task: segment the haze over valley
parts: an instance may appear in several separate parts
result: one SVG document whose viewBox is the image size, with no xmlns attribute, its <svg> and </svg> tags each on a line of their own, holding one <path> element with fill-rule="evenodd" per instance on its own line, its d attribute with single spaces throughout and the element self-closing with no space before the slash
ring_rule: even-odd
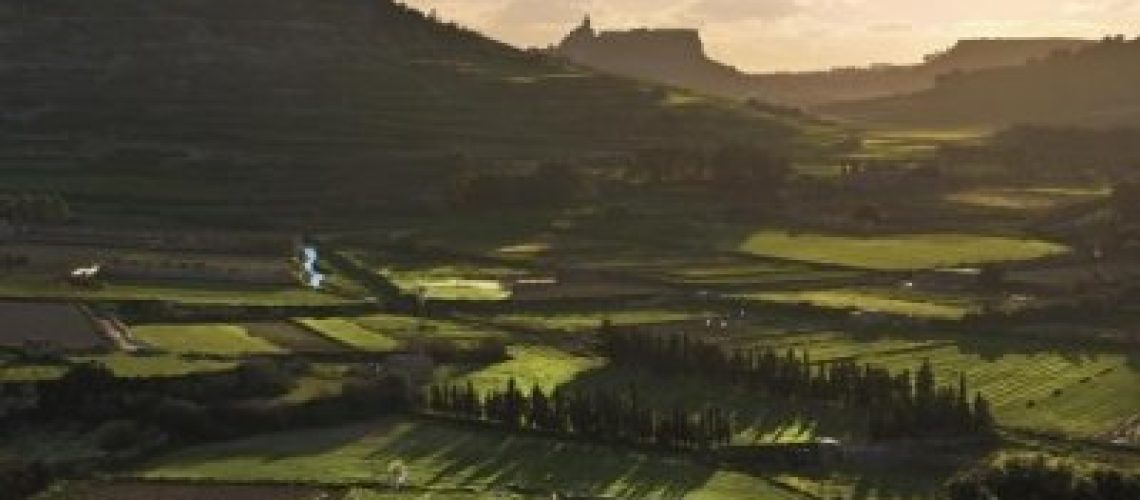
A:
<svg viewBox="0 0 1140 500">
<path fill-rule="evenodd" d="M 1140 137 L 1140 42 L 1129 23 L 1139 11 L 1133 1 L 918 3 L 899 0 L 566 0 L 0 0 L 0 499 L 372 500 L 481 498 L 1107 500 L 1140 498 Z"/>
</svg>

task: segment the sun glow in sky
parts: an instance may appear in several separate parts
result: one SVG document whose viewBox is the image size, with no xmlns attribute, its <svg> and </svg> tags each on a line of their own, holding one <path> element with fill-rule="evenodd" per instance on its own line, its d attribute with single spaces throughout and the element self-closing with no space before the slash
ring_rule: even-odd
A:
<svg viewBox="0 0 1140 500">
<path fill-rule="evenodd" d="M 947 48 L 957 39 L 988 37 L 1074 37 L 1097 38 L 1110 34 L 1138 35 L 1140 0 L 951 0 L 939 2 L 920 0 L 404 0 L 407 4 L 429 11 L 435 9 L 440 18 L 474 28 L 492 37 L 522 47 L 545 46 L 556 42 L 589 12 L 600 29 L 621 29 L 639 27 L 699 27 L 711 56 L 749 71 L 799 70 L 886 63 L 918 62 L 924 55 Z"/>
</svg>

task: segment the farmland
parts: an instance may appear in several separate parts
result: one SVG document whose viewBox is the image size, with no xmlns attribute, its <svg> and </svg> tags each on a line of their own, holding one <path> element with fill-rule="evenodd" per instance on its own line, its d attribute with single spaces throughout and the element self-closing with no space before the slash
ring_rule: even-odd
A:
<svg viewBox="0 0 1140 500">
<path fill-rule="evenodd" d="M 542 49 L 520 51 L 463 27 L 452 12 L 421 12 L 400 2 L 291 1 L 169 2 L 119 0 L 95 7 L 61 0 L 0 7 L 5 82 L 16 90 L 0 119 L 0 499 L 23 487 L 36 499 L 319 500 L 528 498 L 863 499 L 944 498 L 948 483 L 1016 454 L 1062 457 L 1093 467 L 1140 470 L 1140 306 L 1140 183 L 1133 179 L 1140 155 L 1130 131 L 873 129 L 754 98 L 736 100 L 591 70 Z M 1030 68 L 1076 57 L 1056 54 Z M 952 71 L 936 87 L 968 77 Z"/>
<path fill-rule="evenodd" d="M 451 426 L 421 422 L 389 420 L 331 429 L 283 435 L 269 435 L 231 443 L 189 450 L 145 466 L 138 474 L 147 478 L 199 480 L 205 478 L 270 482 L 282 479 L 332 485 L 373 482 L 395 461 L 407 464 L 412 485 L 425 491 L 463 487 L 485 490 L 514 483 L 524 487 L 545 488 L 552 484 L 570 491 L 635 498 L 687 495 L 708 498 L 731 498 L 743 491 L 772 495 L 765 498 L 796 498 L 766 480 L 740 474 L 727 473 L 697 465 L 630 452 L 521 437 L 473 434 Z"/>
<path fill-rule="evenodd" d="M 190 304 L 207 305 L 211 304 L 265 306 L 290 305 L 331 305 L 353 303 L 357 299 L 295 287 L 233 285 L 212 283 L 175 283 L 158 281 L 140 282 L 111 282 L 97 289 L 78 288 L 62 282 L 56 277 L 35 276 L 24 278 L 17 277 L 0 282 L 0 297 L 29 298 L 39 298 L 47 300 L 101 300 L 116 301 L 139 300 L 166 300 Z"/>
<path fill-rule="evenodd" d="M 1111 193 L 1107 189 L 1099 188 L 1057 187 L 1042 187 L 1038 188 L 996 188 L 980 189 L 955 193 L 947 196 L 947 201 L 966 206 L 1000 210 L 1042 212 L 1078 203 L 1092 201 L 1106 197 Z"/>
<path fill-rule="evenodd" d="M 1015 238 L 958 234 L 935 234 L 869 237 L 853 237 L 811 234 L 793 234 L 789 232 L 767 231 L 752 235 L 741 246 L 741 251 L 762 256 L 884 271 L 922 269 L 1035 259 L 1065 252 L 1064 246 L 1048 242 Z"/>
<path fill-rule="evenodd" d="M 808 304 L 822 308 L 855 310 L 902 315 L 918 318 L 949 319 L 960 319 L 966 315 L 979 309 L 979 303 L 968 298 L 949 296 L 920 295 L 888 289 L 828 289 L 781 292 L 764 292 L 752 294 L 741 294 L 736 297 L 751 301 L 798 304 Z"/>
<path fill-rule="evenodd" d="M 132 355 L 119 353 L 108 355 L 80 357 L 74 359 L 79 362 L 90 362 L 97 363 L 110 369 L 116 376 L 128 378 L 175 377 L 198 373 L 218 372 L 230 369 L 237 365 L 234 361 L 195 359 L 186 358 L 176 355 Z"/>
<path fill-rule="evenodd" d="M 384 352 L 394 350 L 400 346 L 399 342 L 392 338 L 368 329 L 348 319 L 334 318 L 327 319 L 302 319 L 297 321 L 302 325 L 331 340 L 359 350 Z"/>
<path fill-rule="evenodd" d="M 16 347 L 24 345 L 28 341 L 48 342 L 66 349 L 92 349 L 107 346 L 107 341 L 92 319 L 85 315 L 77 305 L 60 303 L 7 302 L 0 301 L 0 324 L 4 325 L 5 331 L 0 334 L 0 346 Z"/>
<path fill-rule="evenodd" d="M 284 352 L 281 348 L 259 338 L 250 336 L 242 326 L 228 325 L 146 325 L 132 328 L 132 335 L 150 348 L 165 352 L 179 354 L 206 354 L 231 357 L 255 354 L 268 354 Z"/>
</svg>

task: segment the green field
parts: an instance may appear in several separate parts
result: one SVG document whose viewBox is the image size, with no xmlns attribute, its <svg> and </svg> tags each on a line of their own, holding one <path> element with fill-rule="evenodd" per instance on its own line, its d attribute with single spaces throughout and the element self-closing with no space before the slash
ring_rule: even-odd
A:
<svg viewBox="0 0 1140 500">
<path fill-rule="evenodd" d="M 536 331 L 553 331 L 571 333 L 587 333 L 596 331 L 606 320 L 615 325 L 638 325 L 687 320 L 705 317 L 706 313 L 690 311 L 665 309 L 625 309 L 621 310 L 578 311 L 562 312 L 524 312 L 491 316 L 488 320 L 496 324 L 517 328 L 532 329 Z"/>
<path fill-rule="evenodd" d="M 191 282 L 179 283 L 171 282 L 107 283 L 97 289 L 79 288 L 62 282 L 55 277 L 37 276 L 16 277 L 6 276 L 4 280 L 0 280 L 0 297 L 101 300 L 161 300 L 191 304 L 215 304 L 239 306 L 303 306 L 343 304 L 357 302 L 355 299 L 299 287 L 271 287 L 236 285 L 223 285 Z"/>
<path fill-rule="evenodd" d="M 902 292 L 894 289 L 876 289 L 872 288 L 858 289 L 851 288 L 819 290 L 762 292 L 736 295 L 736 297 L 751 301 L 799 304 L 808 304 L 822 308 L 854 310 L 883 313 L 921 318 L 942 319 L 960 319 L 966 315 L 980 309 L 980 302 L 968 298 L 944 295 L 923 295 Z"/>
<path fill-rule="evenodd" d="M 137 340 L 160 351 L 178 354 L 204 354 L 222 356 L 241 356 L 255 354 L 272 354 L 286 352 L 282 348 L 261 338 L 249 335 L 244 327 L 232 325 L 211 324 L 207 325 L 144 325 L 131 328 L 132 336 Z"/>
<path fill-rule="evenodd" d="M 794 234 L 784 231 L 765 231 L 751 235 L 740 247 L 740 251 L 761 256 L 884 271 L 899 271 L 1035 259 L 1067 252 L 1066 246 L 1044 241 L 1003 237 L 959 234 L 924 234 L 893 236 L 863 237 L 808 234 Z"/>
<path fill-rule="evenodd" d="M 67 373 L 68 367 L 61 365 L 41 365 L 15 364 L 5 363 L 0 365 L 0 382 L 27 382 L 58 379 Z"/>
<path fill-rule="evenodd" d="M 437 266 L 422 266 L 414 268 L 385 268 L 380 270 L 380 274 L 386 277 L 407 293 L 422 294 L 427 298 L 441 300 L 503 300 L 510 297 L 510 290 L 504 281 L 526 274 L 521 270 L 489 266 L 461 265 L 439 265 Z"/>
<path fill-rule="evenodd" d="M 1077 203 L 1103 198 L 1111 194 L 1110 190 L 1104 188 L 1052 187 L 1039 187 L 1035 188 L 979 188 L 946 195 L 946 201 L 960 205 L 990 209 L 1017 211 L 1045 211 Z"/>
<path fill-rule="evenodd" d="M 232 481 L 303 482 L 326 484 L 385 482 L 390 463 L 403 463 L 409 468 L 411 485 L 421 488 L 473 488 L 481 492 L 510 485 L 630 498 L 674 497 L 719 499 L 754 498 L 801 498 L 762 478 L 717 470 L 680 459 L 668 459 L 605 447 L 560 443 L 556 441 L 500 434 L 494 431 L 473 432 L 450 425 L 392 419 L 343 427 L 259 436 L 243 440 L 193 448 L 171 454 L 141 468 L 136 474 L 147 478 Z"/>
<path fill-rule="evenodd" d="M 116 376 L 136 378 L 159 377 L 173 377 L 196 373 L 216 372 L 230 369 L 236 366 L 236 361 L 224 361 L 193 359 L 188 359 L 175 355 L 133 355 L 119 353 L 110 355 L 76 357 L 76 361 L 87 361 L 96 362 L 109 368 Z"/>
<path fill-rule="evenodd" d="M 480 389 L 502 389 L 510 378 L 514 378 L 519 386 L 528 389 L 536 383 L 546 390 L 567 382 L 584 373 L 601 366 L 605 363 L 604 359 L 575 355 L 554 348 L 533 346 L 513 346 L 507 351 L 511 359 L 470 372 L 462 376 L 457 382 L 470 380 Z"/>
<path fill-rule="evenodd" d="M 299 324 L 317 333 L 334 341 L 358 350 L 374 352 L 386 352 L 398 349 L 401 345 L 399 341 L 376 331 L 365 328 L 359 324 L 348 319 L 336 318 L 327 318 L 323 319 L 298 319 Z"/>
<path fill-rule="evenodd" d="M 1140 410 L 1140 371 L 1135 359 L 1122 354 L 1102 353 L 1082 353 L 1074 346 L 1062 347 L 995 341 L 942 346 L 929 349 L 900 353 L 863 356 L 860 360 L 902 369 L 914 367 L 924 359 L 929 359 L 938 373 L 952 382 L 958 373 L 964 373 L 973 389 L 980 390 L 990 401 L 1001 425 L 1038 431 L 1049 431 L 1089 438 L 1108 431 Z"/>
<path fill-rule="evenodd" d="M 440 338 L 458 340 L 502 339 L 508 336 L 505 332 L 486 327 L 470 325 L 453 321 L 421 318 L 388 314 L 378 314 L 366 316 L 349 318 L 345 319 L 356 324 L 369 331 L 398 340 L 408 340 L 420 338 Z"/>
<path fill-rule="evenodd" d="M 814 361 L 850 360 L 914 372 L 924 360 L 929 360 L 945 383 L 956 383 L 959 373 L 965 374 L 971 389 L 981 391 L 990 401 L 1001 425 L 1038 431 L 1049 431 L 1086 438 L 1106 432 L 1140 410 L 1140 392 L 1133 390 L 1140 385 L 1140 366 L 1135 357 L 1110 351 L 1090 350 L 1074 344 L 1056 344 L 1028 338 L 1019 339 L 1011 332 L 980 333 L 962 336 L 850 334 L 839 332 L 740 335 L 724 342 L 738 346 L 770 346 L 779 349 L 807 350 Z"/>
</svg>

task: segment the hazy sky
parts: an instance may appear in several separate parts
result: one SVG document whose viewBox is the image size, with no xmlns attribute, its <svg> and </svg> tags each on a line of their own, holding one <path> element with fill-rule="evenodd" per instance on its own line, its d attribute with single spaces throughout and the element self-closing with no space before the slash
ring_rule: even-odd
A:
<svg viewBox="0 0 1140 500">
<path fill-rule="evenodd" d="M 427 10 L 435 9 L 441 18 L 460 23 L 517 46 L 545 46 L 558 40 L 587 13 L 591 14 L 600 28 L 611 29 L 638 27 L 700 27 L 711 56 L 746 70 L 779 70 L 812 69 L 883 62 L 911 62 L 920 60 L 922 55 L 945 48 L 958 38 L 983 37 L 1069 36 L 1092 37 L 1119 33 L 1134 37 L 1140 30 L 1140 0 L 674 0 L 403 0 L 408 4 Z"/>
</svg>

